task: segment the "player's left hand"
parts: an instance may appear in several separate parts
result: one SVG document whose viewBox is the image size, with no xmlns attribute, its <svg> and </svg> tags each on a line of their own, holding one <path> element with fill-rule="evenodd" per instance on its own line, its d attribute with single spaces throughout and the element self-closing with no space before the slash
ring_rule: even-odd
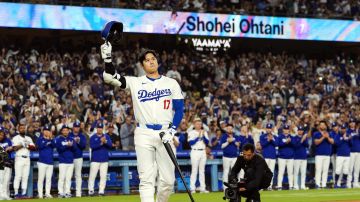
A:
<svg viewBox="0 0 360 202">
<path fill-rule="evenodd" d="M 101 45 L 101 53 L 102 59 L 105 61 L 103 62 L 110 63 L 112 62 L 111 55 L 112 47 L 110 43 L 111 42 L 105 42 L 105 43 Z"/>
<path fill-rule="evenodd" d="M 172 128 L 169 129 L 169 130 L 165 132 L 165 134 L 162 138 L 162 142 L 165 143 L 171 143 L 173 140 L 173 138 L 176 132 L 176 130 Z"/>
</svg>

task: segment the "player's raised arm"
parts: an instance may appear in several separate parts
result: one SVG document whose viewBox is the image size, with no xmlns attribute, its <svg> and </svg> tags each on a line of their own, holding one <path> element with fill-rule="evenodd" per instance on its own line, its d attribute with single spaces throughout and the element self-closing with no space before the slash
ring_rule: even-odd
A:
<svg viewBox="0 0 360 202">
<path fill-rule="evenodd" d="M 114 65 L 112 63 L 112 46 L 110 42 L 105 42 L 105 43 L 101 45 L 101 56 L 105 63 L 105 71 L 103 72 L 103 76 L 104 82 L 111 85 L 120 87 L 124 89 L 126 86 L 126 81 L 125 77 L 121 76 L 120 74 L 116 73 Z"/>
</svg>

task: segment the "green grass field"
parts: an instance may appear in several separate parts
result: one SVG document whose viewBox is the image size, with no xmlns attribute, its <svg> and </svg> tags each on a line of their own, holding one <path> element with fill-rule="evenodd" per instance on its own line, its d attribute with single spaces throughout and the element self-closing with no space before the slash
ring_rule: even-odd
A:
<svg viewBox="0 0 360 202">
<path fill-rule="evenodd" d="M 295 191 L 281 191 L 261 192 L 261 201 L 264 202 L 331 202 L 338 201 L 347 202 L 360 202 L 360 189 L 331 189 L 327 190 L 317 190 Z M 79 198 L 61 199 L 57 199 L 45 200 L 48 201 L 53 201 L 76 202 L 96 201 L 117 202 L 140 202 L 139 195 L 132 195 L 128 196 L 122 195 L 116 196 L 107 196 L 102 198 L 98 197 L 87 197 Z M 194 194 L 194 198 L 196 202 L 220 202 L 224 200 L 222 198 L 223 194 L 222 192 L 214 192 L 216 193 L 202 194 Z M 171 196 L 169 202 L 190 202 L 188 195 L 183 193 L 179 194 L 178 193 Z M 35 199 L 37 200 L 31 200 L 31 202 L 44 202 L 44 200 Z"/>
</svg>

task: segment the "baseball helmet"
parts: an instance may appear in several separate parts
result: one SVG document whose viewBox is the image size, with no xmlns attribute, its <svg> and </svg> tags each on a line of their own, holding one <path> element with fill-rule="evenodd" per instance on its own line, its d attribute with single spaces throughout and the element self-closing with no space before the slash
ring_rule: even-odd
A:
<svg viewBox="0 0 360 202">
<path fill-rule="evenodd" d="M 106 23 L 102 31 L 101 32 L 101 36 L 103 40 L 108 41 L 113 45 L 117 45 L 120 44 L 122 38 L 123 28 L 123 24 L 120 22 L 115 21 L 111 21 L 107 23 Z"/>
</svg>

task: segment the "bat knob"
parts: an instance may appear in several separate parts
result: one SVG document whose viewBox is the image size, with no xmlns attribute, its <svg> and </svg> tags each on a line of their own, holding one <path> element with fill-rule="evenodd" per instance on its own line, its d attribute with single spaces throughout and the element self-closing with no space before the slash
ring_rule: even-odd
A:
<svg viewBox="0 0 360 202">
<path fill-rule="evenodd" d="M 165 134 L 165 132 L 160 132 L 160 135 L 159 133 L 161 140 Z"/>
</svg>

